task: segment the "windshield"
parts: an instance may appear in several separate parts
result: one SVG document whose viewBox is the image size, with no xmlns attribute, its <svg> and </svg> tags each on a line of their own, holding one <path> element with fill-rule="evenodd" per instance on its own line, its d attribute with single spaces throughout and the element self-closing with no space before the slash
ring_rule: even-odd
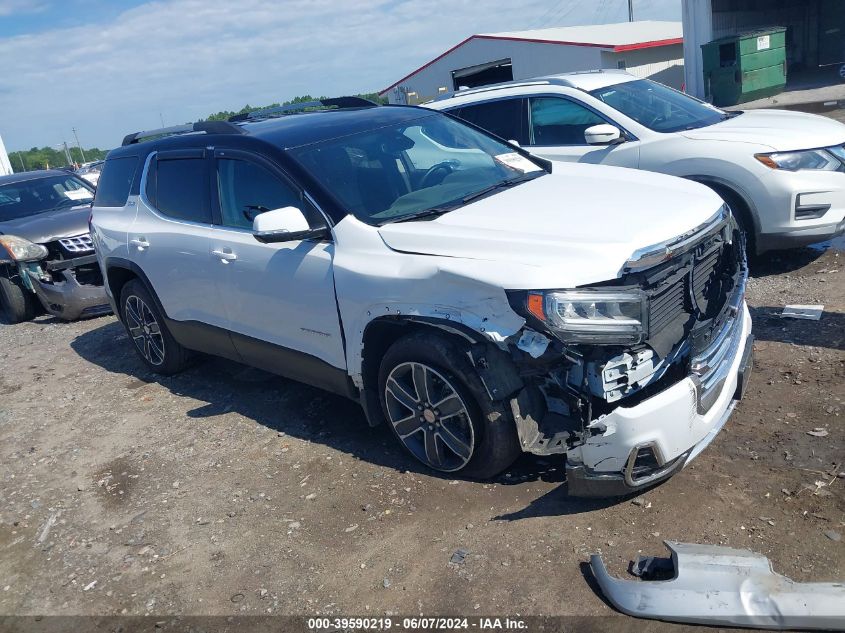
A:
<svg viewBox="0 0 845 633">
<path fill-rule="evenodd" d="M 667 133 L 709 126 L 729 118 L 731 114 L 661 84 L 648 80 L 638 80 L 618 84 L 591 91 L 590 94 L 623 114 L 654 131 Z"/>
<path fill-rule="evenodd" d="M 78 178 L 70 175 L 57 175 L 0 185 L 0 222 L 19 219 L 63 208 L 92 203 L 94 194 L 93 190 Z"/>
<path fill-rule="evenodd" d="M 547 173 L 540 166 L 501 142 L 441 114 L 432 114 L 421 118 L 295 149 L 291 153 L 345 208 L 363 222 L 376 225 L 424 216 L 431 217 L 448 211 L 477 198 Z"/>
</svg>

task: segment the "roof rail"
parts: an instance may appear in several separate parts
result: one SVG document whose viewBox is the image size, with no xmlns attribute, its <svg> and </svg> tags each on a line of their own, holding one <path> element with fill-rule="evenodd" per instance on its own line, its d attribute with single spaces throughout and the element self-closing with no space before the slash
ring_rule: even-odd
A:
<svg viewBox="0 0 845 633">
<path fill-rule="evenodd" d="M 122 144 L 124 146 L 141 142 L 141 139 L 153 137 L 178 135 L 196 132 L 204 132 L 208 134 L 246 134 L 242 128 L 227 121 L 200 121 L 191 124 L 187 124 L 142 131 L 130 134 L 124 137 Z"/>
<path fill-rule="evenodd" d="M 303 111 L 307 109 L 319 108 L 328 109 L 332 108 L 339 109 L 370 107 L 375 107 L 380 105 L 363 97 L 348 96 L 330 98 L 290 104 L 282 106 L 276 106 L 239 114 L 229 117 L 228 122 L 255 121 L 280 116 L 290 113 Z"/>
<path fill-rule="evenodd" d="M 498 90 L 509 88 L 537 85 L 552 85 L 575 88 L 577 87 L 573 81 L 566 78 L 569 76 L 589 74 L 600 74 L 604 73 L 615 74 L 629 74 L 625 69 L 594 69 L 592 70 L 571 71 L 556 75 L 542 76 L 526 80 L 514 80 L 506 82 L 464 89 L 441 94 L 432 100 L 434 102 L 448 99 L 453 97 Z"/>
</svg>

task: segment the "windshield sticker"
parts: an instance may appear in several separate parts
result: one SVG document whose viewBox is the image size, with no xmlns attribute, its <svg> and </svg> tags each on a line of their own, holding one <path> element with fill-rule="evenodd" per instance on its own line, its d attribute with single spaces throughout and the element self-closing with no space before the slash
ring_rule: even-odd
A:
<svg viewBox="0 0 845 633">
<path fill-rule="evenodd" d="M 83 188 L 72 190 L 67 190 L 62 192 L 66 197 L 72 200 L 77 200 L 88 199 L 92 197 L 91 193 L 87 190 Z"/>
<path fill-rule="evenodd" d="M 540 171 L 542 168 L 534 163 L 530 160 L 516 152 L 494 155 L 495 160 L 507 167 L 523 173 L 535 171 Z"/>
</svg>

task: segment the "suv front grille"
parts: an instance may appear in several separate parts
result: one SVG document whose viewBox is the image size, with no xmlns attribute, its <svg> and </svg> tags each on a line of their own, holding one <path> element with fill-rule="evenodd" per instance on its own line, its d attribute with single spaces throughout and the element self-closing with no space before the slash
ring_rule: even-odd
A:
<svg viewBox="0 0 845 633">
<path fill-rule="evenodd" d="M 57 240 L 62 248 L 67 252 L 74 255 L 84 254 L 94 252 L 93 242 L 89 234 L 85 234 L 81 235 Z"/>
<path fill-rule="evenodd" d="M 737 276 L 742 267 L 742 245 L 737 233 L 730 243 L 725 238 L 721 229 L 704 237 L 687 256 L 678 258 L 674 272 L 667 274 L 663 281 L 647 291 L 649 298 L 649 332 L 652 339 L 658 338 L 668 327 L 682 323 L 694 330 L 693 341 L 694 352 L 708 347 L 724 322 L 723 314 L 737 285 Z M 711 326 L 700 329 L 695 326 L 706 322 Z"/>
</svg>

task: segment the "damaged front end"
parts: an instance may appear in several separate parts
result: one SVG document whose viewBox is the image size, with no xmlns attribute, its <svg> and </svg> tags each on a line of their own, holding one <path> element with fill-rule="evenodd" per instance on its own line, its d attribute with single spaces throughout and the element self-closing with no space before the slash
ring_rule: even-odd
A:
<svg viewBox="0 0 845 633">
<path fill-rule="evenodd" d="M 97 261 L 92 241 L 88 233 L 55 240 L 38 246 L 47 252 L 41 257 L 33 260 L 12 262 L 16 265 L 21 284 L 28 290 L 35 294 L 46 311 L 57 318 L 68 320 L 97 316 L 110 313 L 111 309 L 106 296 L 101 271 Z"/>
<path fill-rule="evenodd" d="M 526 327 L 508 341 L 510 354 L 524 387 L 510 401 L 523 450 L 537 454 L 566 453 L 570 495 L 607 496 L 630 493 L 670 476 L 701 451 L 725 423 L 746 381 L 751 362 L 750 318 L 744 304 L 747 270 L 741 233 L 726 208 L 692 233 L 635 254 L 618 279 L 569 291 L 509 292 L 511 306 L 526 318 Z"/>
</svg>

